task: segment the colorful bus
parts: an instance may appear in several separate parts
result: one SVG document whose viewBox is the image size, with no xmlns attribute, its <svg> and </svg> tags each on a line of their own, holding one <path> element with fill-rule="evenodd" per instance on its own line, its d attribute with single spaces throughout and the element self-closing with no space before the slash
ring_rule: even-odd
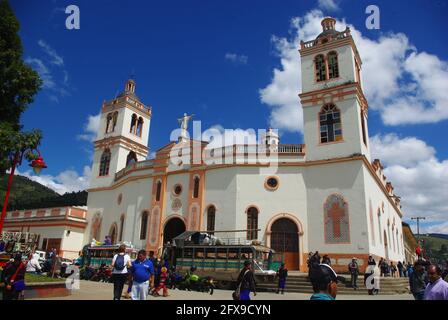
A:
<svg viewBox="0 0 448 320">
<path fill-rule="evenodd" d="M 176 266 L 176 270 L 181 273 L 186 273 L 192 266 L 196 266 L 196 273 L 201 277 L 211 276 L 217 281 L 218 288 L 229 288 L 233 287 L 246 260 L 250 260 L 254 271 L 257 282 L 273 282 L 277 270 L 281 262 L 275 252 L 269 248 L 258 244 L 228 244 L 218 243 L 212 244 L 199 241 L 201 233 L 196 231 L 187 231 L 173 239 L 173 244 L 166 244 L 163 249 L 160 255 L 164 260 L 168 260 L 170 264 Z M 269 259 L 270 251 L 272 259 Z"/>
<path fill-rule="evenodd" d="M 111 265 L 114 255 L 118 253 L 119 245 L 100 245 L 98 246 L 89 246 L 85 248 L 87 250 L 83 250 L 86 254 L 86 259 L 84 263 L 86 263 L 94 268 L 99 268 L 103 264 L 107 265 Z M 126 253 L 130 256 L 132 260 L 136 259 L 138 250 L 130 247 L 126 247 Z"/>
</svg>

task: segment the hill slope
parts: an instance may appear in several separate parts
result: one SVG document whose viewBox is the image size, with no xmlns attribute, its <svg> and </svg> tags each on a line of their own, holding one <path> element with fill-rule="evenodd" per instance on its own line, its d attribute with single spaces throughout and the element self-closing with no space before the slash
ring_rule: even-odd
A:
<svg viewBox="0 0 448 320">
<path fill-rule="evenodd" d="M 443 238 L 443 237 L 428 235 L 420 235 L 420 239 L 424 242 L 422 246 L 424 250 L 429 257 L 434 258 L 438 260 L 443 260 L 448 259 L 448 239 Z"/>
<path fill-rule="evenodd" d="M 41 208 L 52 207 L 78 205 L 86 205 L 87 201 L 87 192 L 85 191 L 76 192 L 60 195 L 51 189 L 37 182 L 31 180 L 24 176 L 16 175 L 13 180 L 8 206 L 8 210 L 15 210 Z M 0 175 L 0 209 L 2 209 L 6 191 L 9 175 Z"/>
</svg>

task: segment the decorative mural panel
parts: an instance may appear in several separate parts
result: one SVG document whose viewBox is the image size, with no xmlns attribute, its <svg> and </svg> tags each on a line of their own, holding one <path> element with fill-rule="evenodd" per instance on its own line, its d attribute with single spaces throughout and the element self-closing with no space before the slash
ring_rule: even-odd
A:
<svg viewBox="0 0 448 320">
<path fill-rule="evenodd" d="M 160 216 L 160 211 L 159 207 L 155 207 L 152 211 L 150 219 L 150 236 L 149 234 L 150 240 L 150 245 L 153 246 L 157 245 L 157 243 L 159 236 Z"/>
<path fill-rule="evenodd" d="M 100 236 L 101 228 L 102 217 L 98 214 L 96 214 L 92 220 L 92 222 L 90 236 L 91 239 L 88 240 L 90 240 L 94 239 L 99 240 Z"/>
<path fill-rule="evenodd" d="M 189 229 L 192 230 L 198 230 L 198 220 L 199 212 L 198 205 L 196 204 L 191 205 L 190 216 L 189 223 L 190 221 Z"/>
<path fill-rule="evenodd" d="M 325 239 L 326 243 L 331 243 L 335 244 L 340 243 L 349 243 L 350 241 L 349 223 L 348 204 L 344 200 L 342 196 L 335 194 L 328 197 L 324 206 Z"/>
<path fill-rule="evenodd" d="M 179 211 L 182 207 L 182 203 L 180 199 L 179 198 L 175 198 L 174 200 L 173 198 L 172 204 L 171 206 L 173 211 Z"/>
</svg>

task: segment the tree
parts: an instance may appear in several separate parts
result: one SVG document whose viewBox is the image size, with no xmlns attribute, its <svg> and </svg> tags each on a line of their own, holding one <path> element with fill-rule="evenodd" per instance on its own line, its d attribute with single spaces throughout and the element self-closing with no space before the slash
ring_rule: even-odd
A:
<svg viewBox="0 0 448 320">
<path fill-rule="evenodd" d="M 448 248 L 446 244 L 441 244 L 440 250 L 440 254 L 441 253 L 443 254 L 448 253 Z"/>
<path fill-rule="evenodd" d="M 39 144 L 43 134 L 38 130 L 33 130 L 29 132 L 23 132 L 20 123 L 20 116 L 27 108 L 29 104 L 33 102 L 34 95 L 38 92 L 42 85 L 42 81 L 37 72 L 24 62 L 22 57 L 23 53 L 22 43 L 18 34 L 20 26 L 7 0 L 0 0 L 0 174 L 4 174 L 7 169 L 11 167 L 11 156 L 18 152 L 21 152 L 29 148 L 36 148 Z M 31 153 L 25 156 L 30 160 L 34 157 Z"/>
</svg>

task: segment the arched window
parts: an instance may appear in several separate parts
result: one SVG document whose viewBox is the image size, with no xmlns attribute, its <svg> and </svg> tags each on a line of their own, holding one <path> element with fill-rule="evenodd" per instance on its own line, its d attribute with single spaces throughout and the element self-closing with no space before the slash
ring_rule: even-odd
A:
<svg viewBox="0 0 448 320">
<path fill-rule="evenodd" d="M 143 122 L 144 122 L 142 117 L 139 117 L 137 125 L 136 135 L 140 136 L 140 138 L 142 134 Z"/>
<path fill-rule="evenodd" d="M 148 220 L 148 215 L 149 215 L 147 211 L 144 211 L 142 214 L 141 219 L 140 236 L 140 238 L 141 240 L 146 239 L 147 232 Z"/>
<path fill-rule="evenodd" d="M 126 165 L 126 167 L 137 162 L 137 157 L 135 152 L 134 151 L 130 151 L 127 156 Z"/>
<path fill-rule="evenodd" d="M 105 133 L 109 133 L 111 130 L 111 129 L 112 113 L 109 113 L 106 118 L 107 119 L 106 122 L 106 128 Z"/>
<path fill-rule="evenodd" d="M 396 239 L 394 229 L 392 229 L 392 239 L 393 245 L 393 249 L 396 253 Z"/>
<path fill-rule="evenodd" d="M 208 207 L 207 212 L 207 230 L 210 234 L 214 234 L 215 233 L 211 232 L 215 230 L 215 216 L 216 210 L 215 206 L 212 205 Z"/>
<path fill-rule="evenodd" d="M 196 176 L 194 179 L 193 197 L 194 198 L 198 198 L 199 194 L 199 188 L 200 178 Z"/>
<path fill-rule="evenodd" d="M 115 129 L 117 122 L 118 117 L 118 113 L 117 111 L 115 112 L 114 113 L 112 117 L 112 130 L 110 131 L 114 132 L 115 130 Z"/>
<path fill-rule="evenodd" d="M 119 240 L 121 242 L 123 237 L 123 233 L 124 227 L 125 216 L 123 214 L 120 219 L 120 225 Z"/>
<path fill-rule="evenodd" d="M 375 237 L 374 224 L 373 210 L 372 206 L 372 202 L 369 198 L 369 207 L 370 225 L 370 230 L 373 247 L 374 246 L 376 245 Z"/>
<path fill-rule="evenodd" d="M 315 57 L 315 63 L 316 81 L 318 82 L 327 80 L 326 79 L 326 70 L 325 59 L 323 55 L 319 55 Z"/>
<path fill-rule="evenodd" d="M 363 111 L 362 110 L 360 114 L 361 118 L 361 122 L 362 134 L 363 141 L 365 146 L 367 146 L 367 136 L 365 124 L 365 116 Z"/>
<path fill-rule="evenodd" d="M 109 171 L 110 162 L 111 158 L 111 153 L 109 149 L 106 149 L 103 153 L 101 157 L 100 163 L 100 167 L 99 176 L 104 176 L 108 175 Z"/>
<path fill-rule="evenodd" d="M 113 223 L 113 224 L 110 229 L 109 234 L 109 235 L 111 239 L 111 243 L 114 244 L 116 243 L 117 235 L 117 227 L 116 223 Z"/>
<path fill-rule="evenodd" d="M 130 133 L 134 133 L 135 134 L 136 127 L 137 123 L 137 116 L 138 115 L 134 114 L 132 116 L 130 128 Z"/>
<path fill-rule="evenodd" d="M 341 195 L 333 194 L 328 197 L 324 205 L 324 222 L 325 238 L 325 242 L 330 244 L 345 243 L 350 243 L 349 220 L 348 204 Z"/>
<path fill-rule="evenodd" d="M 333 51 L 329 53 L 327 57 L 328 65 L 328 69 L 329 79 L 336 78 L 340 77 L 339 76 L 338 60 L 337 53 L 334 51 Z"/>
<path fill-rule="evenodd" d="M 160 201 L 161 193 L 161 189 L 162 185 L 161 181 L 158 181 L 156 184 L 156 201 Z"/>
<path fill-rule="evenodd" d="M 378 210 L 377 215 L 378 219 L 378 223 L 379 239 L 380 244 L 382 244 L 382 240 L 381 229 L 382 231 L 381 222 L 381 211 L 379 207 Z"/>
<path fill-rule="evenodd" d="M 323 106 L 319 114 L 320 132 L 320 142 L 325 143 L 337 141 L 342 141 L 342 136 L 341 117 L 340 110 L 333 104 L 328 104 Z"/>
<path fill-rule="evenodd" d="M 258 230 L 257 232 L 258 226 L 258 209 L 254 207 L 250 207 L 247 211 L 247 230 L 248 228 L 247 235 L 247 239 L 250 240 L 257 239 L 258 237 Z"/>
</svg>

